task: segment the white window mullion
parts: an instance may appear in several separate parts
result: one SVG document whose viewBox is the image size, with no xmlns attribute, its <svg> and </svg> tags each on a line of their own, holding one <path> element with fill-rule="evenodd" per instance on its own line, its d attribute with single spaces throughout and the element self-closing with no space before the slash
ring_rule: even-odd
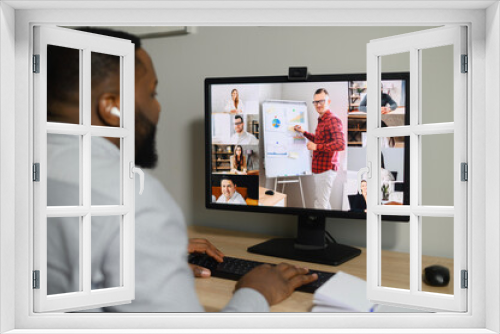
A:
<svg viewBox="0 0 500 334">
<path fill-rule="evenodd" d="M 127 251 L 126 250 L 124 238 L 126 237 L 125 228 L 129 226 L 126 225 L 126 216 L 122 215 L 121 214 L 120 221 L 120 286 L 128 286 L 124 283 L 128 283 L 128 276 L 126 279 L 125 277 L 130 269 L 126 263 L 126 255 L 123 254 Z M 125 204 L 125 193 L 126 195 L 124 184 L 129 184 L 125 180 L 126 175 L 124 166 L 126 166 L 126 158 L 124 154 L 120 154 L 120 176 L 123 180 L 123 182 L 120 182 L 120 204 Z M 120 57 L 120 75 L 121 79 L 125 74 L 124 67 L 124 57 Z M 124 121 L 122 117 L 120 117 L 120 129 L 127 131 Z M 122 93 L 120 96 L 120 106 L 124 106 L 124 96 Z M 124 80 L 120 80 L 120 91 L 124 91 Z M 122 137 L 120 140 L 120 147 L 124 147 L 124 141 L 125 141 Z"/>
<path fill-rule="evenodd" d="M 124 215 L 130 212 L 130 209 L 125 207 L 121 205 L 101 205 L 99 206 L 93 206 L 89 207 L 81 206 L 53 206 L 47 207 L 46 212 L 47 217 L 82 217 L 89 213 L 95 216 L 107 216 Z"/>
<path fill-rule="evenodd" d="M 421 159 L 420 142 L 420 136 L 413 132 L 410 135 L 410 205 L 411 211 L 409 225 L 410 223 L 410 291 L 413 295 L 418 292 L 420 283 L 420 253 L 421 247 L 420 220 L 418 216 L 413 213 L 413 209 L 421 203 L 420 193 L 421 194 L 420 182 L 421 178 L 421 168 L 420 163 Z M 410 107 L 410 125 L 413 131 L 420 124 L 421 92 L 422 90 L 420 77 L 421 65 L 421 59 L 418 48 L 411 48 L 410 51 Z"/>
<path fill-rule="evenodd" d="M 90 295 L 91 289 L 91 217 L 90 213 L 83 216 L 82 223 L 83 227 L 81 236 L 82 248 L 81 246 L 82 251 L 81 255 L 82 259 L 82 272 L 83 282 L 82 280 L 83 288 L 83 292 Z"/>
<path fill-rule="evenodd" d="M 127 129 L 119 128 L 108 127 L 96 126 L 92 126 L 89 130 L 93 136 L 107 137 L 120 138 L 127 137 L 130 133 L 131 132 Z"/>
<path fill-rule="evenodd" d="M 454 133 L 455 125 L 453 122 L 448 122 L 446 123 L 425 124 L 414 126 L 412 128 L 412 132 L 418 135 L 430 135 L 447 134 Z"/>
<path fill-rule="evenodd" d="M 378 203 L 378 191 L 368 191 L 367 210 L 367 248 L 371 250 L 367 254 L 367 284 L 369 293 L 376 290 L 381 285 L 381 223 L 380 216 L 373 210 Z M 367 176 L 367 183 L 368 189 L 377 189 L 380 176 L 380 172 L 376 167 L 377 155 L 379 155 L 378 148 L 378 139 L 373 132 L 379 127 L 380 121 L 380 116 L 371 112 L 373 109 L 377 110 L 377 103 L 380 103 L 376 93 L 372 98 L 367 99 L 367 146 L 375 148 L 371 150 L 367 150 L 367 160 L 368 166 L 371 166 L 371 177 Z M 368 55 L 367 60 L 367 71 L 368 69 L 367 81 L 368 87 L 378 87 L 380 80 L 380 58 L 371 53 L 371 45 L 368 43 L 367 50 Z"/>
<path fill-rule="evenodd" d="M 436 217 L 454 217 L 455 213 L 454 207 L 448 206 L 424 206 L 392 205 L 378 205 L 373 207 L 372 212 L 381 215 L 387 215 L 408 216 L 411 214 L 415 214 L 419 216 Z"/>
<path fill-rule="evenodd" d="M 90 132 L 92 136 L 108 137 L 119 138 L 128 136 L 130 133 L 130 131 L 126 129 L 109 127 L 100 126 L 80 125 L 75 124 L 55 123 L 49 122 L 47 125 L 47 133 L 54 134 L 74 135 L 78 135 L 82 136 Z"/>
<path fill-rule="evenodd" d="M 90 208 L 89 207 L 77 206 L 51 206 L 46 208 L 46 216 L 49 217 L 82 217 L 89 212 Z"/>
<path fill-rule="evenodd" d="M 82 125 L 87 131 L 83 136 L 83 158 L 82 162 L 83 170 L 81 184 L 83 188 L 83 207 L 90 208 L 91 204 L 91 135 L 88 130 L 91 124 L 91 63 L 91 51 L 87 48 L 83 50 L 83 63 L 82 88 L 83 94 L 81 98 L 82 102 Z M 83 226 L 83 232 L 80 236 L 82 243 L 82 258 L 83 292 L 90 295 L 91 289 L 91 216 L 90 211 L 87 211 L 82 220 Z"/>
<path fill-rule="evenodd" d="M 47 133 L 52 134 L 76 135 L 78 135 L 82 136 L 88 132 L 88 128 L 84 125 L 72 124 L 60 123 L 48 122 L 47 125 Z M 82 96 L 81 93 L 80 96 Z"/>
<path fill-rule="evenodd" d="M 393 137 L 397 137 L 410 136 L 410 134 L 425 135 L 430 135 L 447 134 L 454 133 L 455 126 L 453 122 L 446 123 L 428 124 L 419 125 L 399 126 L 379 128 L 375 129 L 373 135 L 380 138 Z"/>
<path fill-rule="evenodd" d="M 121 231 L 122 235 L 121 242 L 121 249 L 122 265 L 121 269 L 122 275 L 122 286 L 127 287 L 135 285 L 135 254 L 133 250 L 135 249 L 135 240 L 134 236 L 135 226 L 135 217 L 133 213 L 135 205 L 135 182 L 134 175 L 130 169 L 135 165 L 135 145 L 133 136 L 127 136 L 121 139 L 122 148 L 121 161 L 122 192 L 121 197 L 125 208 L 133 212 L 122 216 Z M 135 111 L 135 98 L 134 94 L 120 95 L 122 112 L 121 125 L 125 131 L 133 131 L 135 123 L 134 117 Z M 135 68 L 135 59 L 133 54 L 121 57 L 122 70 L 121 75 L 121 91 L 135 91 L 133 72 L 124 71 L 125 68 Z M 130 299 L 135 299 L 135 291 L 132 289 L 127 292 Z"/>
<path fill-rule="evenodd" d="M 381 215 L 377 215 L 373 217 L 376 219 L 376 223 L 377 233 L 376 232 L 377 246 L 378 252 L 376 252 L 377 259 L 375 263 L 377 267 L 378 268 L 376 278 L 376 283 L 375 287 L 377 288 L 381 286 L 382 284 L 382 251 L 381 253 L 382 247 L 382 217 Z"/>
<path fill-rule="evenodd" d="M 88 208 L 84 207 L 84 196 L 85 196 L 83 183 L 84 177 L 84 167 L 80 162 L 79 169 L 79 205 L 85 210 L 79 217 L 79 273 L 79 291 L 83 291 L 86 287 L 84 283 L 85 279 L 84 272 L 86 272 L 84 260 L 84 253 L 86 249 L 83 236 L 85 232 L 84 230 L 85 224 L 84 216 L 87 211 L 88 213 Z M 84 59 L 83 50 L 80 50 L 79 55 L 79 96 L 81 97 L 79 100 L 79 123 L 78 127 L 75 131 L 82 129 L 82 133 L 73 133 L 73 135 L 79 135 L 79 158 L 82 163 L 85 157 L 84 152 L 84 142 L 83 135 L 87 132 L 84 125 L 84 111 L 88 103 L 84 98 L 84 82 L 89 79 L 84 77 Z M 52 131 L 52 125 L 58 127 L 59 123 L 48 123 L 48 131 Z M 69 124 L 65 128 L 72 129 Z"/>
<path fill-rule="evenodd" d="M 410 225 L 410 290 L 412 294 L 418 293 L 419 287 L 420 277 L 419 273 L 421 273 L 420 266 L 420 248 L 421 250 L 420 241 L 420 223 L 419 218 L 416 214 L 411 214 L 409 223 Z"/>
<path fill-rule="evenodd" d="M 391 127 L 377 128 L 373 130 L 373 135 L 379 138 L 398 137 L 408 136 L 412 132 L 412 128 L 409 126 L 393 126 Z"/>
</svg>

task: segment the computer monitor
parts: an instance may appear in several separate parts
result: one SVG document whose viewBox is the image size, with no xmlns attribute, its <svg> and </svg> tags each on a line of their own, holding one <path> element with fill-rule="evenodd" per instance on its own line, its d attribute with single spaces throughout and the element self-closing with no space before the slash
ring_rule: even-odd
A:
<svg viewBox="0 0 500 334">
<path fill-rule="evenodd" d="M 312 75 L 301 81 L 291 80 L 286 76 L 223 78 L 206 78 L 205 84 L 206 160 L 206 208 L 213 209 L 298 215 L 297 237 L 274 239 L 251 247 L 247 251 L 273 256 L 325 264 L 338 265 L 361 254 L 358 248 L 338 244 L 325 228 L 326 217 L 366 219 L 366 192 L 358 193 L 357 171 L 366 166 L 366 110 L 367 88 L 365 74 L 343 74 L 339 75 Z M 382 177 L 381 204 L 400 205 L 409 204 L 409 140 L 405 137 L 381 139 Z M 409 73 L 382 73 L 382 126 L 401 126 L 409 124 Z M 390 216 L 383 219 L 408 221 L 407 217 Z M 362 189 L 366 189 L 366 183 L 361 182 Z"/>
</svg>

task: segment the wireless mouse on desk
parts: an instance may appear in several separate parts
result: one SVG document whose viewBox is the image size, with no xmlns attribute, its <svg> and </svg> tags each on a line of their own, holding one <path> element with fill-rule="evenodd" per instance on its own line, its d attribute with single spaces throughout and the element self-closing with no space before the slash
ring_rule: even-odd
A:
<svg viewBox="0 0 500 334">
<path fill-rule="evenodd" d="M 431 265 L 433 266 L 426 267 L 423 272 L 423 281 L 428 285 L 438 287 L 442 287 L 447 286 L 450 280 L 450 273 L 448 268 L 438 265 Z"/>
<path fill-rule="evenodd" d="M 264 193 L 267 195 L 274 195 L 274 191 L 270 190 L 268 190 Z"/>
</svg>

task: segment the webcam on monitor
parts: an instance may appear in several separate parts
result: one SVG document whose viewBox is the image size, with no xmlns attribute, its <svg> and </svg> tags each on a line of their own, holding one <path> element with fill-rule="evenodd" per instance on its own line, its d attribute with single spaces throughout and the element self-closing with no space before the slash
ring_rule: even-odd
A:
<svg viewBox="0 0 500 334">
<path fill-rule="evenodd" d="M 290 67 L 288 77 L 289 81 L 306 81 L 308 78 L 308 74 L 307 67 Z"/>
</svg>

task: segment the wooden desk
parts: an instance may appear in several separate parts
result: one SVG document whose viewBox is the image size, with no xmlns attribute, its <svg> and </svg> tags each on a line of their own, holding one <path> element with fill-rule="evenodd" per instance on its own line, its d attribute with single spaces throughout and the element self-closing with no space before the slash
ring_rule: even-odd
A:
<svg viewBox="0 0 500 334">
<path fill-rule="evenodd" d="M 259 187 L 259 205 L 264 206 L 277 206 L 286 207 L 287 205 L 287 195 L 282 193 L 276 192 L 274 192 L 274 195 L 266 195 L 265 192 L 269 190 L 271 190 L 263 187 Z"/>
<path fill-rule="evenodd" d="M 277 258 L 249 253 L 246 251 L 247 247 L 265 241 L 271 237 L 258 234 L 245 233 L 204 227 L 191 226 L 188 230 L 189 237 L 205 238 L 209 240 L 227 256 L 247 259 L 264 262 L 273 263 L 287 262 L 313 269 L 332 272 L 343 271 L 366 280 L 366 249 L 362 249 L 361 255 L 337 267 Z M 208 312 L 216 312 L 223 308 L 229 301 L 234 290 L 235 281 L 216 278 L 197 278 L 195 282 L 200 302 Z M 409 289 L 409 254 L 387 251 L 382 251 L 382 285 L 392 287 Z M 288 299 L 277 305 L 271 307 L 272 312 L 309 312 L 312 306 L 313 294 L 295 291 Z M 423 257 L 423 267 L 433 264 L 438 264 L 447 266 L 453 274 L 453 260 L 436 257 Z M 447 287 L 439 288 L 423 285 L 425 291 L 430 291 L 442 293 L 452 293 L 453 285 L 453 276 Z"/>
</svg>

